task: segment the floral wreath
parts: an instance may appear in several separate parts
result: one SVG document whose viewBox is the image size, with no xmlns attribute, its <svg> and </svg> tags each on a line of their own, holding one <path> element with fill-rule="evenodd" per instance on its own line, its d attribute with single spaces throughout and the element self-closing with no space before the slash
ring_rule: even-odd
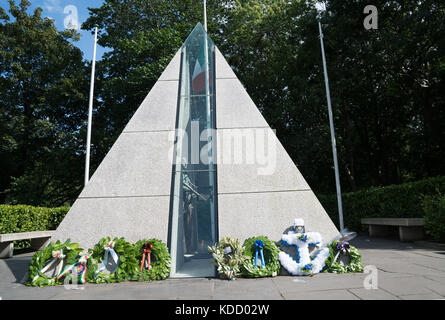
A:
<svg viewBox="0 0 445 320">
<path fill-rule="evenodd" d="M 93 283 L 109 283 L 130 280 L 134 277 L 138 269 L 138 263 L 134 246 L 123 238 L 114 238 L 112 241 L 110 237 L 104 237 L 94 247 L 91 259 L 88 260 L 87 281 Z M 114 262 L 116 268 L 109 273 L 103 272 L 106 268 L 107 263 L 111 258 Z"/>
<path fill-rule="evenodd" d="M 211 247 L 208 247 L 209 252 L 211 253 L 214 259 L 214 263 L 216 264 L 218 273 L 222 278 L 226 278 L 232 280 L 239 276 L 241 273 L 241 268 L 243 264 L 248 258 L 244 254 L 244 249 L 239 240 L 228 237 L 223 237 L 218 243 Z"/>
<path fill-rule="evenodd" d="M 243 264 L 241 269 L 243 276 L 253 278 L 275 276 L 279 274 L 281 266 L 278 260 L 278 255 L 280 251 L 274 242 L 263 236 L 247 238 L 243 244 L 244 250 L 244 255 L 248 257 L 248 258 Z"/>
<path fill-rule="evenodd" d="M 70 238 L 63 243 L 59 241 L 51 243 L 41 251 L 35 253 L 30 263 L 29 272 L 28 271 L 29 276 L 26 285 L 31 286 L 50 286 L 62 284 L 61 278 L 65 275 L 62 275 L 64 267 L 71 266 L 77 263 L 79 256 L 83 249 L 79 248 L 79 244 L 75 243 L 71 243 Z M 54 277 L 49 277 L 45 273 L 53 268 L 55 268 L 53 273 Z"/>
<path fill-rule="evenodd" d="M 146 239 L 138 241 L 135 245 L 135 252 L 137 261 L 139 261 L 139 267 L 137 272 L 136 272 L 134 280 L 143 281 L 150 281 L 163 280 L 169 277 L 171 264 L 171 257 L 167 247 L 161 240 L 155 239 L 151 239 L 147 240 Z"/>
<path fill-rule="evenodd" d="M 281 241 L 284 246 L 296 246 L 297 261 L 295 260 L 288 254 L 282 251 L 279 253 L 278 257 L 281 264 L 290 274 L 298 276 L 311 276 L 322 271 L 325 266 L 326 261 L 329 255 L 329 249 L 325 247 L 319 248 L 318 253 L 312 258 L 309 252 L 309 245 L 315 245 L 320 247 L 322 242 L 322 236 L 317 232 L 295 233 L 291 232 L 283 235 Z"/>
<path fill-rule="evenodd" d="M 329 248 L 329 256 L 326 261 L 326 268 L 323 272 L 338 273 L 359 273 L 363 272 L 364 268 L 363 264 L 361 260 L 361 255 L 355 246 L 351 246 L 348 242 L 344 241 L 334 241 Z M 348 264 L 344 265 L 339 263 L 338 258 L 341 255 L 348 255 L 350 260 Z"/>
</svg>

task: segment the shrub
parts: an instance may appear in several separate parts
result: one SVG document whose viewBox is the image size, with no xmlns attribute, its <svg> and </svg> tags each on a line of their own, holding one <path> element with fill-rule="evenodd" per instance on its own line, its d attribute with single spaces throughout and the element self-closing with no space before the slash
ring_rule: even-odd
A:
<svg viewBox="0 0 445 320">
<path fill-rule="evenodd" d="M 437 191 L 445 193 L 445 177 L 438 177 L 397 185 L 373 188 L 352 193 L 342 194 L 344 222 L 345 227 L 358 231 L 361 227 L 361 218 L 382 217 L 407 218 L 423 218 L 425 214 L 423 208 L 423 200 L 425 196 L 437 194 Z M 337 200 L 336 195 L 317 195 L 320 201 L 335 224 L 338 226 L 338 217 Z"/>
<path fill-rule="evenodd" d="M 65 216 L 69 209 L 68 207 L 54 208 L 35 207 L 24 205 L 0 205 L 0 233 L 13 233 L 34 231 L 55 230 Z"/>
<path fill-rule="evenodd" d="M 24 205 L 0 205 L 0 234 L 26 232 L 51 230 L 55 230 L 69 210 L 69 207 L 52 208 L 36 207 Z M 27 246 L 29 241 L 20 241 L 16 243 L 16 248 L 22 248 Z"/>
<path fill-rule="evenodd" d="M 439 194 L 437 195 L 429 195 L 424 197 L 423 203 L 423 207 L 425 215 L 424 219 L 425 225 L 425 232 L 432 237 L 437 240 L 445 240 L 445 195 Z"/>
</svg>

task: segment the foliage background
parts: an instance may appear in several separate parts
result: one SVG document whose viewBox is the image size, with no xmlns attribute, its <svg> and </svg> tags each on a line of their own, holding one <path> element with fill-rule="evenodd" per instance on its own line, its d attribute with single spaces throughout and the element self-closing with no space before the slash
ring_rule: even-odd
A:
<svg viewBox="0 0 445 320">
<path fill-rule="evenodd" d="M 0 234 L 26 232 L 36 231 L 55 230 L 69 210 L 69 207 L 52 208 L 36 207 L 24 205 L 0 205 Z M 15 248 L 24 248 L 30 246 L 30 241 L 28 240 L 14 241 Z"/>
<path fill-rule="evenodd" d="M 372 217 L 386 217 L 425 218 L 427 234 L 438 239 L 445 239 L 444 227 L 445 225 L 444 212 L 445 177 L 437 177 L 408 183 L 383 187 L 377 187 L 352 193 L 346 193 L 342 194 L 345 226 L 355 231 L 361 230 L 361 219 Z M 0 233 L 8 233 L 47 230 L 55 230 L 68 211 L 70 207 L 50 208 L 36 207 L 20 205 L 0 205 Z M 336 195 L 317 195 L 320 201 L 330 216 L 333 222 L 338 226 L 338 218 L 337 199 Z"/>
<path fill-rule="evenodd" d="M 322 21 L 333 104 L 342 188 L 345 193 L 345 218 L 351 213 L 350 227 L 356 227 L 357 216 L 366 206 L 376 214 L 395 209 L 374 204 L 384 196 L 372 189 L 445 175 L 445 95 L 445 3 L 441 0 L 424 0 L 372 1 L 378 9 L 378 30 L 365 30 L 363 9 L 369 2 L 362 0 L 331 0 L 326 3 L 326 12 L 318 13 L 314 1 L 292 0 L 208 0 L 209 34 L 223 53 L 268 122 L 277 132 L 278 137 L 311 186 L 317 194 L 334 194 L 335 184 L 317 22 L 318 17 Z M 83 58 L 82 52 L 68 41 L 79 36 L 73 31 L 57 31 L 52 21 L 41 16 L 41 10 L 29 12 L 29 0 L 7 0 L 0 3 L 0 163 L 2 170 L 0 177 L 0 202 L 10 204 L 27 204 L 52 207 L 72 204 L 82 189 L 90 63 Z M 105 0 L 100 8 L 90 8 L 90 16 L 82 27 L 91 32 L 96 24 L 99 28 L 99 44 L 108 50 L 97 66 L 96 94 L 93 131 L 92 172 L 96 169 L 126 124 L 196 23 L 202 20 L 202 2 L 193 0 Z M 418 207 L 417 196 L 403 196 L 414 208 L 408 212 L 399 200 L 393 204 L 411 216 Z M 336 217 L 335 206 L 323 201 L 332 217 Z M 392 187 L 383 190 L 393 195 Z"/>
<path fill-rule="evenodd" d="M 21 205 L 13 206 L 15 205 L 0 205 L 0 234 L 8 233 L 27 232 L 36 231 L 55 230 L 68 211 L 70 207 L 51 208 L 37 207 Z"/>
<path fill-rule="evenodd" d="M 348 193 L 342 194 L 344 217 L 344 225 L 352 230 L 357 231 L 361 230 L 361 224 L 360 222 L 362 218 L 382 217 L 401 218 L 423 218 L 426 214 L 423 206 L 425 197 L 436 197 L 439 192 L 445 192 L 445 177 L 436 177 L 438 178 L 425 179 L 420 181 L 391 186 L 374 188 L 353 193 Z M 338 214 L 337 199 L 336 195 L 318 195 L 319 200 L 335 224 L 338 225 Z"/>
<path fill-rule="evenodd" d="M 425 197 L 423 203 L 423 207 L 425 214 L 425 225 L 426 233 L 430 236 L 437 240 L 445 241 L 445 196 L 442 190 L 435 195 L 429 195 Z"/>
</svg>

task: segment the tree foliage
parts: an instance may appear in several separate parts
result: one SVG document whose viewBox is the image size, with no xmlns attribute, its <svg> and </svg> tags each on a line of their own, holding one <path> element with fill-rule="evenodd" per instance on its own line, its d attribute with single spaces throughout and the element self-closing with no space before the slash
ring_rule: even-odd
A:
<svg viewBox="0 0 445 320">
<path fill-rule="evenodd" d="M 326 4 L 326 13 L 318 14 L 313 3 L 302 1 L 238 1 L 226 36 L 227 40 L 222 51 L 228 55 L 230 62 L 268 121 L 277 131 L 278 136 L 313 188 L 319 192 L 331 192 L 335 190 L 325 92 L 317 20 L 317 15 L 321 20 L 323 27 L 339 158 L 343 190 L 352 191 L 373 186 L 394 184 L 444 174 L 444 127 L 440 125 L 444 119 L 444 78 L 445 44 L 442 33 L 444 29 L 445 5 L 443 1 L 433 0 L 418 2 L 408 1 L 378 1 L 374 3 L 378 10 L 378 30 L 366 30 L 363 25 L 365 1 L 330 0 Z"/>
<path fill-rule="evenodd" d="M 208 0 L 209 34 L 224 55 L 271 126 L 277 130 L 278 137 L 314 190 L 319 193 L 330 193 L 335 190 L 331 144 L 318 30 L 318 18 L 322 21 L 333 107 L 341 178 L 343 191 L 355 191 L 371 187 L 402 183 L 444 174 L 445 138 L 444 120 L 445 114 L 445 37 L 445 3 L 441 0 L 412 1 L 408 0 L 387 1 L 377 0 L 372 3 L 378 10 L 378 30 L 366 30 L 362 24 L 366 16 L 362 11 L 368 3 L 363 0 L 331 0 L 326 2 L 326 12 L 318 12 L 314 1 L 294 0 Z M 0 103 L 1 163 L 6 170 L 0 181 L 0 189 L 9 202 L 23 201 L 59 205 L 68 200 L 74 200 L 81 187 L 86 111 L 85 95 L 88 91 L 88 68 L 79 51 L 67 41 L 76 37 L 74 33 L 57 31 L 51 21 L 41 18 L 39 8 L 32 16 L 25 12 L 29 1 L 22 0 L 18 7 L 10 0 L 10 16 L 0 10 L 0 77 L 2 92 Z M 98 65 L 93 135 L 92 170 L 97 167 L 117 137 L 197 22 L 202 21 L 202 2 L 194 0 L 105 0 L 99 8 L 90 8 L 90 16 L 82 26 L 91 32 L 96 25 L 99 29 L 99 44 L 109 49 Z"/>
<path fill-rule="evenodd" d="M 78 34 L 72 31 L 57 31 L 52 20 L 41 16 L 42 9 L 38 8 L 32 14 L 28 14 L 29 1 L 22 0 L 17 7 L 14 0 L 9 0 L 9 16 L 3 8 L 0 13 L 0 142 L 0 163 L 2 167 L 2 174 L 0 179 L 1 197 L 9 203 L 21 203 L 51 206 L 62 204 L 71 200 L 76 196 L 79 190 L 82 169 L 78 160 L 82 154 L 83 140 L 79 138 L 79 133 L 82 129 L 85 110 L 85 96 L 88 84 L 86 80 L 87 69 L 80 50 L 68 41 L 78 39 Z"/>
<path fill-rule="evenodd" d="M 445 5 L 440 1 L 432 0 L 420 2 L 404 1 L 390 2 L 376 1 L 379 17 L 378 30 L 366 30 L 363 26 L 365 1 L 347 1 L 337 0 L 326 2 L 326 12 L 319 14 L 313 2 L 274 0 L 237 0 L 233 1 L 208 1 L 210 35 L 221 50 L 270 125 L 277 130 L 277 135 L 312 187 L 318 192 L 329 193 L 335 190 L 329 127 L 318 28 L 318 18 L 322 21 L 334 111 L 337 142 L 343 189 L 353 191 L 373 186 L 394 184 L 443 174 L 444 138 L 444 100 L 440 93 L 444 88 L 444 41 L 441 33 L 444 28 Z M 201 16 L 201 3 L 194 1 L 134 1 L 108 1 L 100 8 L 91 10 L 92 14 L 83 27 L 90 29 L 97 23 L 102 31 L 100 43 L 113 49 L 103 61 L 104 83 L 103 100 L 111 118 L 123 121 L 115 126 L 115 138 L 169 61 Z M 111 114 L 113 109 L 126 115 Z"/>
</svg>

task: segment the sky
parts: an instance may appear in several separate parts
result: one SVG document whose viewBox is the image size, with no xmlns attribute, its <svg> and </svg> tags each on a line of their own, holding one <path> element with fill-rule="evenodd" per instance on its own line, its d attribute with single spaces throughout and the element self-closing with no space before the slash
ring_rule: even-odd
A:
<svg viewBox="0 0 445 320">
<path fill-rule="evenodd" d="M 78 41 L 72 41 L 73 44 L 81 49 L 84 54 L 84 59 L 91 60 L 93 56 L 94 36 L 90 31 L 82 30 L 80 28 L 81 24 L 89 17 L 88 7 L 96 8 L 101 6 L 104 0 L 28 0 L 32 3 L 28 10 L 30 14 L 38 7 L 43 8 L 42 17 L 47 17 L 51 18 L 55 21 L 55 25 L 58 30 L 64 30 L 71 23 L 71 28 L 76 28 L 81 35 L 80 40 Z M 97 45 L 97 60 L 100 60 L 106 49 Z M 0 0 L 0 6 L 6 10 L 10 8 L 7 0 Z M 17 6 L 21 0 L 15 0 Z"/>
<path fill-rule="evenodd" d="M 72 41 L 73 44 L 81 49 L 84 54 L 84 59 L 91 61 L 93 56 L 94 36 L 90 31 L 81 30 L 80 27 L 83 22 L 89 17 L 88 7 L 96 8 L 101 6 L 104 0 L 29 0 L 31 4 L 29 11 L 30 14 L 38 7 L 43 8 L 42 16 L 51 18 L 55 21 L 55 25 L 58 30 L 64 30 L 71 21 L 71 27 L 75 27 L 81 35 L 80 41 Z M 100 60 L 103 54 L 108 50 L 98 45 L 97 48 L 97 60 Z M 0 0 L 0 6 L 8 11 L 9 5 L 7 0 Z M 318 4 L 317 8 L 320 10 L 324 10 L 324 4 Z M 20 0 L 15 0 L 17 5 L 19 4 Z"/>
</svg>

